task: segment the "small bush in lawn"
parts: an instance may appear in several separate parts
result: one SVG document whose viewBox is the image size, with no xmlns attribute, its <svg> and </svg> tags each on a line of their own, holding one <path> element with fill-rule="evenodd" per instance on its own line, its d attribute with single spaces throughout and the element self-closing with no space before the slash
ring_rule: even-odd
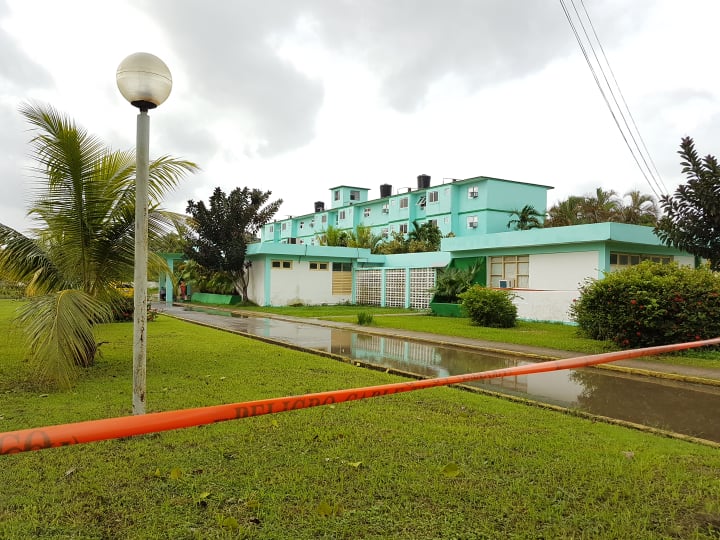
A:
<svg viewBox="0 0 720 540">
<path fill-rule="evenodd" d="M 583 333 L 594 339 L 611 340 L 624 349 L 692 341 L 720 336 L 720 276 L 706 268 L 695 269 L 674 264 L 662 264 L 646 261 L 640 264 L 608 274 L 603 279 L 586 282 L 580 289 L 581 295 L 570 308 L 570 315 L 578 324 Z"/>
<path fill-rule="evenodd" d="M 490 289 L 479 285 L 475 285 L 458 296 L 462 301 L 462 309 L 470 318 L 473 324 L 481 326 L 499 328 L 508 328 L 516 326 L 517 308 L 512 301 L 515 295 L 509 291 Z"/>
<path fill-rule="evenodd" d="M 359 312 L 357 315 L 357 320 L 359 325 L 368 325 L 372 324 L 373 320 L 373 314 L 368 312 Z"/>
</svg>

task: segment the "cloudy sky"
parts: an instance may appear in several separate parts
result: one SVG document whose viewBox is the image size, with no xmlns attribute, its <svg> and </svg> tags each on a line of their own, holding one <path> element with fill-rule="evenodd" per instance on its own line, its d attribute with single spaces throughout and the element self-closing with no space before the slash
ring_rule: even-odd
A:
<svg viewBox="0 0 720 540">
<path fill-rule="evenodd" d="M 314 200 L 329 202 L 329 189 L 338 185 L 369 187 L 371 198 L 379 197 L 378 185 L 389 182 L 395 189 L 415 185 L 418 174 L 430 174 L 433 186 L 447 179 L 484 175 L 554 186 L 547 204 L 574 194 L 585 194 L 599 186 L 624 193 L 632 189 L 652 192 L 623 140 L 587 66 L 559 0 L 269 0 L 260 2 L 209 0 L 0 0 L 0 222 L 24 231 L 32 225 L 25 215 L 33 181 L 28 171 L 28 131 L 17 110 L 26 99 L 51 104 L 118 150 L 134 146 L 135 110 L 118 94 L 114 74 L 121 59 L 136 51 L 150 52 L 165 60 L 173 75 L 173 91 L 166 103 L 151 113 L 151 156 L 170 154 L 190 159 L 203 168 L 164 201 L 168 209 L 184 212 L 188 199 L 207 200 L 215 186 L 261 188 L 284 200 L 277 218 L 312 212 Z M 720 153 L 720 82 L 716 22 L 720 17 L 720 1 L 709 0 L 574 0 L 578 10 L 587 9 L 619 85 L 667 192 L 683 181 L 676 152 L 682 135 L 694 136 L 700 153 Z"/>
</svg>

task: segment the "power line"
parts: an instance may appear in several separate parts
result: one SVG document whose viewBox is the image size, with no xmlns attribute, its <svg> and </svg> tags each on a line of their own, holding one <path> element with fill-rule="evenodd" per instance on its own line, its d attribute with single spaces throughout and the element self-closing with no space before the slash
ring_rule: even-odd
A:
<svg viewBox="0 0 720 540">
<path fill-rule="evenodd" d="M 597 86 L 620 133 L 638 168 L 648 184 L 655 197 L 659 198 L 661 194 L 667 193 L 660 176 L 639 131 L 608 60 L 589 14 L 582 0 L 580 0 L 584 13 L 611 77 L 615 87 L 620 95 L 623 106 L 619 103 L 602 62 L 599 58 L 589 34 L 574 0 L 569 0 L 584 38 L 584 40 L 567 5 L 564 0 L 560 0 L 561 6 Z M 598 70 L 602 76 L 604 86 L 598 75 Z M 631 118 L 629 123 L 627 117 Z"/>
</svg>

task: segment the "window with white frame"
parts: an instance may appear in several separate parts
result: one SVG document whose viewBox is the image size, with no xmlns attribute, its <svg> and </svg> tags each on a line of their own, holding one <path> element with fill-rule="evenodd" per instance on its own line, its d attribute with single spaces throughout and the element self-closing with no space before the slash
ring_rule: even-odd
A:
<svg viewBox="0 0 720 540">
<path fill-rule="evenodd" d="M 467 219 L 467 227 L 470 229 L 477 229 L 478 227 L 478 217 L 476 216 L 468 216 Z"/>
<path fill-rule="evenodd" d="M 382 213 L 387 214 L 389 213 L 389 205 L 386 203 L 385 202 L 382 206 Z"/>
<path fill-rule="evenodd" d="M 346 212 L 345 210 L 341 210 L 340 212 L 339 210 L 339 219 L 342 220 L 346 219 Z"/>
<path fill-rule="evenodd" d="M 408 224 L 406 223 L 399 225 L 399 232 L 402 234 L 407 234 L 408 232 Z"/>
<path fill-rule="evenodd" d="M 439 195 L 438 191 L 430 191 L 427 196 L 428 202 L 431 203 L 438 202 L 438 199 Z"/>
<path fill-rule="evenodd" d="M 381 235 L 383 238 L 387 238 L 389 235 L 389 229 L 386 227 L 385 227 L 381 229 Z"/>
<path fill-rule="evenodd" d="M 370 217 L 371 213 L 371 208 L 364 208 L 363 212 L 363 216 L 366 217 Z"/>
<path fill-rule="evenodd" d="M 274 233 L 274 224 L 273 226 L 272 224 L 268 226 L 268 232 L 270 233 Z"/>
<path fill-rule="evenodd" d="M 399 208 L 403 209 L 404 208 L 408 208 L 408 201 L 409 203 L 408 197 L 404 197 L 400 199 L 399 204 Z"/>
<path fill-rule="evenodd" d="M 281 228 L 282 231 L 286 231 L 287 225 L 287 223 L 282 223 Z"/>
<path fill-rule="evenodd" d="M 321 222 L 322 224 L 326 224 L 327 222 L 327 215 L 322 215 L 321 218 Z"/>
<path fill-rule="evenodd" d="M 490 257 L 489 281 L 490 287 L 525 288 L 529 288 L 529 255 L 513 255 L 509 256 L 498 256 Z"/>
<path fill-rule="evenodd" d="M 478 187 L 476 186 L 472 186 L 468 188 L 468 198 L 478 198 Z"/>
</svg>

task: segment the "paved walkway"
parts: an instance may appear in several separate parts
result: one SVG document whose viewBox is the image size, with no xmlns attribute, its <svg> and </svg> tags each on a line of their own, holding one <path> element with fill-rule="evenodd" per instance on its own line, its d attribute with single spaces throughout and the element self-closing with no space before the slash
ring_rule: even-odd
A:
<svg viewBox="0 0 720 540">
<path fill-rule="evenodd" d="M 543 360 L 576 357 L 585 354 L 556 349 L 488 341 L 462 337 L 441 335 L 407 330 L 364 326 L 344 322 L 311 318 L 304 318 L 254 311 L 245 311 L 241 309 L 212 307 L 211 309 L 221 309 L 248 316 L 269 318 L 304 324 L 311 324 L 320 326 L 345 329 L 358 332 L 408 339 L 442 345 L 476 349 L 502 353 L 518 354 Z M 599 366 L 605 368 L 667 378 L 672 378 L 720 385 L 720 368 L 707 368 L 666 364 L 640 359 L 622 360 Z M 200 312 L 193 312 L 193 319 L 213 326 L 228 327 L 230 321 L 227 317 Z M 176 304 L 171 307 L 163 307 L 161 310 L 179 318 L 183 318 L 185 304 Z M 208 306 L 195 305 L 200 308 Z"/>
</svg>

